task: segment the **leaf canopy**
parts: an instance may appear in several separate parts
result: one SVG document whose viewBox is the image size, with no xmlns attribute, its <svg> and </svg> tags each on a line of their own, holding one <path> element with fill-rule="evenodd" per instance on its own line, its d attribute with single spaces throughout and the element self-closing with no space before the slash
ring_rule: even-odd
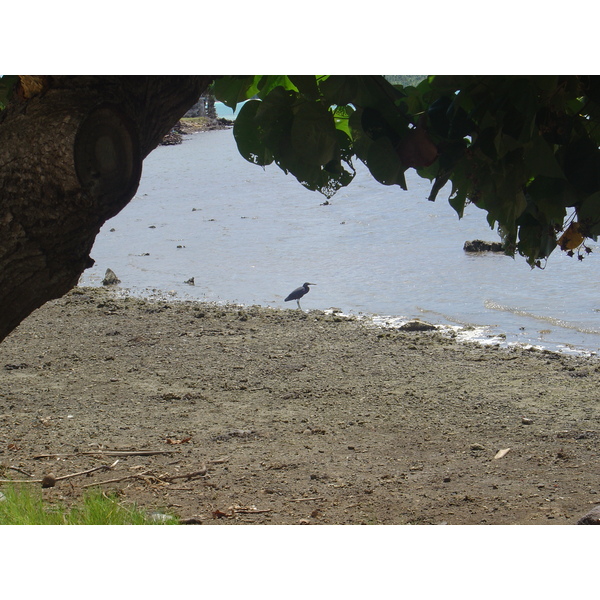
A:
<svg viewBox="0 0 600 600">
<path fill-rule="evenodd" d="M 405 173 L 409 167 L 433 183 L 429 199 L 434 201 L 446 183 L 450 183 L 449 203 L 461 218 L 467 204 L 472 203 L 486 211 L 488 223 L 502 234 L 507 254 L 521 253 L 532 266 L 541 264 L 558 245 L 571 251 L 586 247 L 584 242 L 600 233 L 600 76 L 430 76 L 408 85 L 393 84 L 382 76 L 258 76 L 222 77 L 214 85 L 215 96 L 234 109 L 237 103 L 250 99 L 241 110 L 233 131 L 240 152 L 247 160 L 263 166 L 274 162 L 287 173 L 291 173 L 306 187 L 330 197 L 353 180 L 355 159 L 364 162 L 377 182 L 407 189 Z"/>
</svg>

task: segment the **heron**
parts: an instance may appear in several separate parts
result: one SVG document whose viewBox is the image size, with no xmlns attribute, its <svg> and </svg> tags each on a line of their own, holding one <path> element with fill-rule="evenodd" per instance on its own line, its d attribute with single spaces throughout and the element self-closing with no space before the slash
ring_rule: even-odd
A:
<svg viewBox="0 0 600 600">
<path fill-rule="evenodd" d="M 293 300 L 297 300 L 298 308 L 301 309 L 300 302 L 300 298 L 310 291 L 309 286 L 312 285 L 317 285 L 309 282 L 305 282 L 302 286 L 299 287 L 294 290 L 285 298 L 285 302 Z"/>
</svg>

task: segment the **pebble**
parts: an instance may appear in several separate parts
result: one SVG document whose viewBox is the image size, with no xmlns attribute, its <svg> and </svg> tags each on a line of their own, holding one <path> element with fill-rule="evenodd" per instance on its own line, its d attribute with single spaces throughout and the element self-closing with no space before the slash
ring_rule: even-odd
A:
<svg viewBox="0 0 600 600">
<path fill-rule="evenodd" d="M 41 483 L 43 489 L 44 488 L 50 488 L 55 486 L 56 484 L 56 480 L 53 474 L 49 473 L 48 475 L 44 476 Z"/>
<path fill-rule="evenodd" d="M 532 419 L 527 418 L 523 416 L 521 420 L 522 424 L 529 425 L 533 423 Z"/>
</svg>

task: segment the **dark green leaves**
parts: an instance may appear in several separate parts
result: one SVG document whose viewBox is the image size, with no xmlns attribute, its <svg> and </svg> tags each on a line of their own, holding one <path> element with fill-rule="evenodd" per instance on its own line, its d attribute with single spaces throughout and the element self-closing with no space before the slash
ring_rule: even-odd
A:
<svg viewBox="0 0 600 600">
<path fill-rule="evenodd" d="M 405 191 L 407 188 L 404 174 L 405 168 L 402 164 L 389 138 L 385 137 L 380 137 L 369 145 L 365 161 L 371 173 L 376 180 L 385 185 L 399 184 Z"/>
<path fill-rule="evenodd" d="M 327 104 L 331 105 L 342 106 L 351 104 L 356 98 L 358 87 L 358 77 L 336 76 L 329 76 L 321 82 L 319 87 L 324 99 Z"/>
<path fill-rule="evenodd" d="M 311 101 L 307 96 L 315 96 L 316 81 L 310 82 L 296 78 L 292 90 L 282 86 L 270 87 L 276 78 L 261 78 L 261 82 L 269 88 L 268 93 L 259 92 L 265 99 L 248 101 L 243 107 L 235 122 L 234 134 L 240 154 L 252 163 L 264 166 L 274 161 L 284 172 L 293 174 L 307 189 L 319 191 L 329 197 L 352 180 L 354 173 L 348 148 L 350 139 L 346 133 L 348 113 L 341 111 L 331 111 L 319 101 Z M 303 89 L 308 93 L 302 93 L 299 89 Z"/>
<path fill-rule="evenodd" d="M 510 251 L 519 251 L 533 266 L 553 252 L 561 233 L 572 223 L 564 224 L 568 213 L 576 218 L 577 230 L 584 238 L 600 236 L 600 78 L 593 76 L 431 76 L 411 87 L 392 86 L 381 76 L 250 76 L 220 79 L 215 85 L 215 94 L 230 106 L 253 97 L 240 112 L 234 131 L 240 152 L 247 160 L 263 166 L 273 162 L 308 188 L 330 196 L 354 178 L 353 159 L 364 161 L 376 181 L 406 189 L 405 171 L 411 167 L 433 183 L 429 199 L 434 200 L 446 183 L 451 183 L 450 203 L 460 217 L 469 202 L 486 211 L 488 223 L 499 230 Z"/>
<path fill-rule="evenodd" d="M 577 213 L 578 221 L 583 227 L 583 233 L 588 237 L 596 238 L 600 233 L 600 191 L 599 191 L 592 194 L 585 199 L 578 208 Z"/>
<path fill-rule="evenodd" d="M 231 76 L 217 79 L 212 87 L 212 91 L 218 99 L 231 109 L 235 111 L 237 104 L 255 96 L 259 91 L 257 86 L 260 76 Z"/>
<path fill-rule="evenodd" d="M 528 171 L 537 176 L 541 176 L 561 179 L 565 178 L 564 173 L 554 154 L 554 148 L 543 137 L 538 135 L 528 145 L 524 146 L 523 160 Z"/>
<path fill-rule="evenodd" d="M 234 110 L 237 104 L 246 100 L 253 98 L 264 98 L 274 89 L 278 87 L 298 91 L 298 89 L 292 82 L 291 78 L 287 76 L 231 76 L 218 78 L 212 86 L 212 91 L 215 96 L 226 105 Z"/>
<path fill-rule="evenodd" d="M 235 122 L 233 133 L 240 153 L 247 161 L 264 167 L 273 161 L 273 155 L 265 143 L 264 129 L 257 117 L 257 111 L 261 107 L 261 103 L 256 100 L 245 102 Z"/>
<path fill-rule="evenodd" d="M 331 112 L 320 103 L 300 103 L 294 112 L 290 136 L 292 148 L 299 159 L 304 162 L 316 166 L 327 164 L 335 158 L 337 147 L 336 129 Z"/>
</svg>

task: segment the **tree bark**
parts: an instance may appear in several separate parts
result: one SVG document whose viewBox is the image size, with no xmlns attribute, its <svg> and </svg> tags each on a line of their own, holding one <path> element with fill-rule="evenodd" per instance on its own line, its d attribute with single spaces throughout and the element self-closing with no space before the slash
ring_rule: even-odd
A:
<svg viewBox="0 0 600 600">
<path fill-rule="evenodd" d="M 133 197 L 139 184 L 143 161 L 214 79 L 210 76 L 49 76 L 22 79 L 14 99 L 0 115 L 0 342 L 31 312 L 49 300 L 63 295 L 76 285 L 82 272 L 94 263 L 89 254 L 97 234 L 104 223 L 124 208 Z"/>
</svg>

